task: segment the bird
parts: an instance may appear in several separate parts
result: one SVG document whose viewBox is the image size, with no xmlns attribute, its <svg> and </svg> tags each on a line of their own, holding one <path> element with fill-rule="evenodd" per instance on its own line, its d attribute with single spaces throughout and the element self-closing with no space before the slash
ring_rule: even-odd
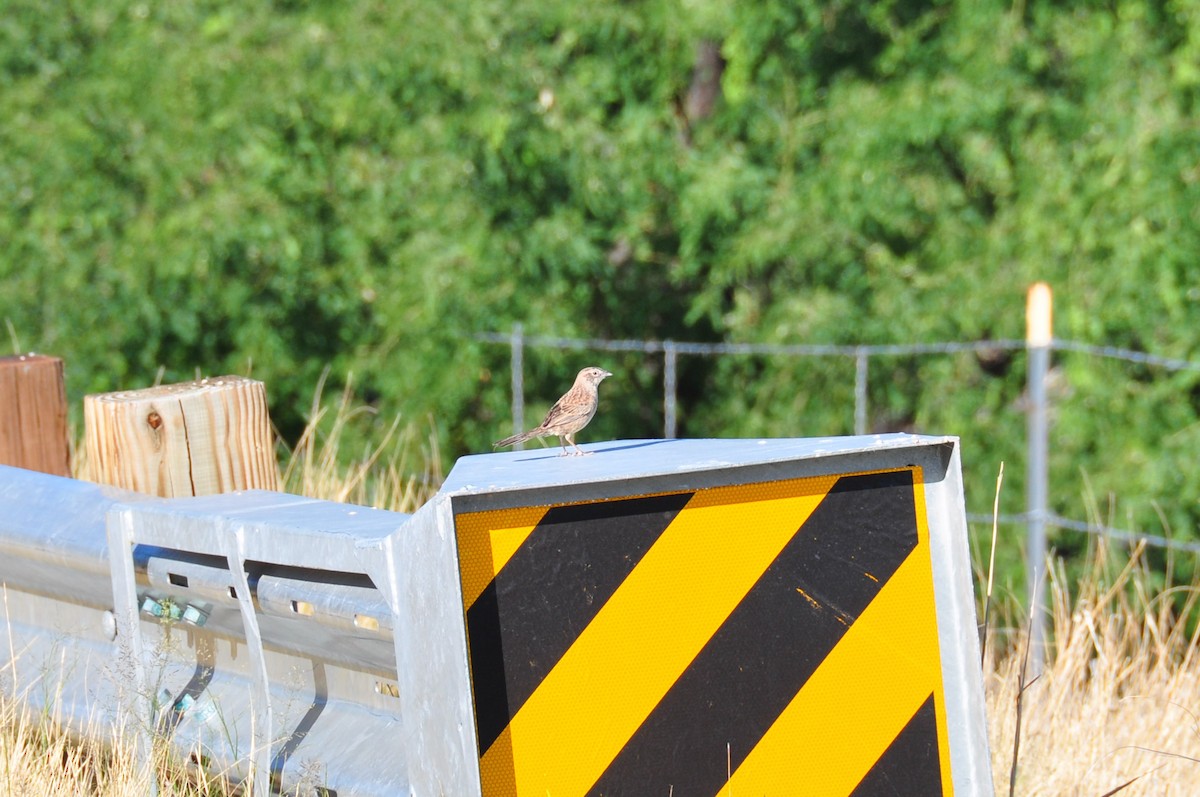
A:
<svg viewBox="0 0 1200 797">
<path fill-rule="evenodd" d="M 598 403 L 598 384 L 612 374 L 600 367 L 590 366 L 579 371 L 572 387 L 551 407 L 541 424 L 531 429 L 495 442 L 494 448 L 504 447 L 536 438 L 551 436 L 559 436 L 563 450 L 560 456 L 568 454 L 566 443 L 570 444 L 575 450 L 576 455 L 586 454 L 575 444 L 574 435 L 585 427 L 595 415 Z"/>
</svg>

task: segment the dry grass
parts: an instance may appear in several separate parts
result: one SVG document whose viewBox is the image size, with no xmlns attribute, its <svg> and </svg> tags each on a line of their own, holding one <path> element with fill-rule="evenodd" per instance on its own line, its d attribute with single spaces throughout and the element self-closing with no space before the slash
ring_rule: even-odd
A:
<svg viewBox="0 0 1200 797">
<path fill-rule="evenodd" d="M 0 759 L 4 763 L 0 775 L 0 792 L 11 795 L 38 795 L 42 797 L 77 797 L 82 794 L 103 797 L 140 797 L 152 793 L 154 785 L 149 770 L 140 765 L 131 745 L 106 746 L 95 740 L 104 736 L 99 731 L 83 739 L 67 734 L 53 717 L 31 714 L 22 702 L 6 696 L 0 699 Z M 159 791 L 161 797 L 231 797 L 234 793 L 228 784 L 201 771 L 179 766 L 166 757 L 165 748 L 154 755 Z"/>
<path fill-rule="evenodd" d="M 1200 708 L 1198 638 L 1186 630 L 1199 594 L 1195 587 L 1178 588 L 1151 595 L 1145 587 L 1151 580 L 1140 549 L 1131 554 L 1117 573 L 1109 575 L 1106 564 L 1113 561 L 1102 545 L 1094 555 L 1092 570 L 1070 589 L 1061 563 L 1051 570 L 1052 617 L 1055 646 L 1049 667 L 1024 691 L 1019 761 L 1015 795 L 1104 795 L 1129 783 L 1119 795 L 1195 795 L 1200 778 Z M 985 662 L 984 670 L 994 777 L 998 794 L 1007 794 L 1016 729 L 1016 707 L 1024 639 Z"/>
<path fill-rule="evenodd" d="M 1024 690 L 1015 794 L 1029 797 L 1071 795 L 1192 795 L 1200 792 L 1200 640 L 1186 633 L 1200 590 L 1176 587 L 1153 595 L 1147 586 L 1153 581 L 1139 549 L 1113 567 L 1114 555 L 1100 547 L 1094 554 L 1092 570 L 1070 585 L 1061 564 L 1050 568 L 1053 635 L 1052 659 L 1041 676 Z M 361 412 L 348 388 L 333 406 L 323 405 L 318 387 L 309 427 L 295 448 L 282 456 L 283 486 L 290 492 L 411 513 L 434 493 L 444 476 L 434 431 L 395 422 L 381 441 L 346 465 L 342 441 L 345 431 Z M 26 715 L 15 700 L 0 698 L 1 791 L 11 794 L 138 796 L 149 792 L 149 776 L 137 767 L 130 749 L 106 748 L 68 738 L 50 718 Z M 1016 726 L 1016 707 L 1024 650 L 1023 619 L 1011 612 L 992 621 L 983 670 L 996 795 L 1008 794 Z M 184 767 L 159 767 L 162 795 L 224 797 L 232 792 L 218 779 L 206 779 Z"/>
<path fill-rule="evenodd" d="M 402 426 L 400 417 L 395 418 L 382 438 L 347 464 L 343 444 L 347 429 L 361 416 L 372 410 L 357 404 L 349 381 L 335 405 L 331 407 L 322 400 L 324 380 L 323 376 L 316 389 L 307 427 L 293 450 L 284 449 L 281 483 L 284 492 L 408 513 L 413 512 L 435 494 L 444 478 L 436 431 L 431 420 L 424 428 L 412 423 Z"/>
</svg>

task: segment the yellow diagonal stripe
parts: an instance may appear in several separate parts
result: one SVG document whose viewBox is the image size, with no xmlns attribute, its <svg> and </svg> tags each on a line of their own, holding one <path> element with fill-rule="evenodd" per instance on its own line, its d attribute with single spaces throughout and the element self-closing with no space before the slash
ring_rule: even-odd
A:
<svg viewBox="0 0 1200 797">
<path fill-rule="evenodd" d="M 519 711 L 480 762 L 486 794 L 572 795 L 585 793 L 820 502 L 836 478 L 814 478 L 705 490 L 693 497 Z"/>
<path fill-rule="evenodd" d="M 928 542 L 915 548 L 736 771 L 720 795 L 771 795 L 794 792 L 784 784 L 803 785 L 802 792 L 811 797 L 843 797 L 849 795 L 932 692 L 935 699 L 944 796 L 951 795 L 940 663 Z"/>
<path fill-rule="evenodd" d="M 469 609 L 491 581 L 523 543 L 549 510 L 549 507 L 542 506 L 459 514 L 456 518 L 456 526 L 463 594 L 464 608 Z"/>
</svg>

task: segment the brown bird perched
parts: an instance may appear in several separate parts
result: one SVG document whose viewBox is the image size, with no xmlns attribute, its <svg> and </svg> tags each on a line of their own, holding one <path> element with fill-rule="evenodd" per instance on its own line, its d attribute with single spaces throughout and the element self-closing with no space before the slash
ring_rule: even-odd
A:
<svg viewBox="0 0 1200 797">
<path fill-rule="evenodd" d="M 575 444 L 574 435 L 588 424 L 596 412 L 598 401 L 598 384 L 612 373 L 598 367 L 586 367 L 579 372 L 572 387 L 553 405 L 540 425 L 532 429 L 493 443 L 496 448 L 547 436 L 558 436 L 563 447 L 562 455 L 567 453 L 566 443 L 570 444 L 578 455 L 586 454 Z"/>
</svg>

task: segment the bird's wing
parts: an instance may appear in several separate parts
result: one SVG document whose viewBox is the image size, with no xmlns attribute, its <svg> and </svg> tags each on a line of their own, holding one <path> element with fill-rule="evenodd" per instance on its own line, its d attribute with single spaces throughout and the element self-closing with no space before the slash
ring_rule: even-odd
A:
<svg viewBox="0 0 1200 797">
<path fill-rule="evenodd" d="M 573 394 L 573 391 L 568 391 L 551 407 L 541 425 L 543 427 L 548 427 L 564 417 L 575 414 L 578 402 Z"/>
</svg>

